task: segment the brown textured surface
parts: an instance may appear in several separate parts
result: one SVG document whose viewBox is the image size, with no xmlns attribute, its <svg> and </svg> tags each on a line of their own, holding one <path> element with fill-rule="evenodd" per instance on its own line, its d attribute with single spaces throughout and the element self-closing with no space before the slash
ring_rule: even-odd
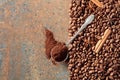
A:
<svg viewBox="0 0 120 80">
<path fill-rule="evenodd" d="M 69 76 L 67 71 L 66 66 L 62 65 L 53 66 L 51 62 L 46 59 L 45 54 L 45 50 L 44 46 L 45 36 L 43 35 L 44 31 L 43 27 L 47 27 L 54 32 L 55 36 L 56 39 L 60 41 L 67 41 L 67 30 L 69 18 L 68 13 L 68 8 L 69 1 L 67 0 L 0 0 L 0 80 L 49 80 L 67 80 Z"/>
<path fill-rule="evenodd" d="M 70 18 L 71 18 L 69 30 L 69 36 L 72 37 L 78 30 L 84 22 L 87 16 L 91 15 L 89 14 L 94 14 L 95 16 L 95 17 L 91 24 L 89 25 L 80 33 L 79 34 L 70 46 L 69 51 L 69 63 L 68 68 L 70 71 L 70 80 L 119 80 L 120 78 L 120 19 L 119 13 L 120 15 L 120 5 L 118 1 L 119 0 L 99 0 L 104 4 L 103 8 L 100 8 L 91 2 L 90 1 L 92 0 L 73 0 L 71 1 L 70 14 Z M 99 52 L 94 52 L 96 44 L 98 47 L 102 46 Z M 107 30 L 109 29 L 111 33 L 110 34 L 109 36 L 106 35 L 106 30 Z M 100 39 L 101 41 L 100 43 L 103 45 L 98 45 L 97 43 Z M 104 35 L 107 36 L 106 40 L 105 41 Z M 91 7 L 89 6 L 90 4 L 91 6 Z"/>
<path fill-rule="evenodd" d="M 64 61 L 67 56 L 68 50 L 68 49 L 65 44 L 65 43 L 58 42 L 56 46 L 55 45 L 51 51 L 51 55 L 55 61 L 59 62 Z"/>
<path fill-rule="evenodd" d="M 51 57 L 51 51 L 54 46 L 56 46 L 57 42 L 54 37 L 53 33 L 49 30 L 46 28 L 45 29 L 46 36 L 45 45 L 45 50 L 46 56 L 49 60 Z"/>
</svg>

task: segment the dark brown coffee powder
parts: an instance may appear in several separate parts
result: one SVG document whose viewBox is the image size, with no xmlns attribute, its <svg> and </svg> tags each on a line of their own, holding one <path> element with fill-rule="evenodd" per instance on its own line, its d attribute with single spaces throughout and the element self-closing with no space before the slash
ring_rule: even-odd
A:
<svg viewBox="0 0 120 80">
<path fill-rule="evenodd" d="M 54 56 L 53 59 L 58 62 L 59 62 L 63 61 L 66 57 L 68 52 L 68 48 L 66 47 L 64 43 L 62 43 L 58 42 L 56 46 L 53 47 L 51 51 L 51 55 Z"/>
<path fill-rule="evenodd" d="M 67 57 L 68 53 L 68 49 L 65 44 L 65 43 L 60 42 L 55 40 L 54 36 L 52 32 L 45 28 L 46 34 L 46 39 L 45 43 L 46 53 L 47 58 L 50 59 L 52 58 L 52 62 L 55 63 L 55 60 L 57 62 L 61 62 L 62 61 Z"/>
<path fill-rule="evenodd" d="M 49 53 L 51 53 L 51 49 L 57 44 L 57 41 L 55 40 L 52 32 L 45 28 L 46 34 L 46 39 L 45 43 L 46 53 L 47 58 L 50 59 L 51 58 L 51 54 Z"/>
</svg>

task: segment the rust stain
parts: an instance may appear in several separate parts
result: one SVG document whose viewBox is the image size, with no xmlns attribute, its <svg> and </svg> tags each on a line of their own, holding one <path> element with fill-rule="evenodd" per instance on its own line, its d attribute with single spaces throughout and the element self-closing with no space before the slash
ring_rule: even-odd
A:
<svg viewBox="0 0 120 80">
<path fill-rule="evenodd" d="M 5 64 L 3 68 L 2 73 L 4 73 L 4 76 L 2 80 L 8 80 L 9 69 L 10 65 L 9 66 L 10 58 L 10 51 L 9 53 L 10 49 L 11 44 L 10 46 L 10 44 L 12 39 L 10 38 L 12 38 L 16 35 L 22 36 L 22 40 L 25 40 L 26 39 L 34 43 L 35 45 L 35 43 L 37 44 L 41 42 L 41 40 L 40 38 L 43 37 L 41 31 L 41 30 L 45 30 L 42 28 L 43 27 L 39 25 L 34 28 L 19 28 L 15 29 L 9 25 L 7 24 L 2 23 L 0 27 L 1 29 L 5 29 L 9 31 L 8 33 L 9 33 L 8 41 L 7 42 L 7 50 L 6 48 L 7 53 L 6 56 L 3 61 L 4 61 L 4 65 Z M 33 56 L 28 56 L 29 58 L 29 62 L 30 60 L 29 64 L 33 64 L 30 66 L 30 71 L 31 69 L 30 73 L 32 74 L 32 78 L 34 78 L 31 80 L 39 80 L 40 76 L 39 77 L 38 69 L 39 69 L 36 62 L 38 61 L 35 59 L 39 59 L 37 57 L 39 56 L 37 55 Z M 15 74 L 16 72 L 16 77 L 18 78 L 20 77 L 21 63 L 19 63 L 21 59 L 21 53 L 20 53 L 15 57 L 16 56 L 11 57 L 15 59 L 13 60 L 17 60 L 15 61 L 18 62 L 16 66 L 16 69 Z M 16 48 L 18 51 L 19 52 L 20 52 L 19 45 L 17 45 Z M 19 41 L 20 40 L 16 39 L 16 42 L 19 43 Z M 45 40 L 43 39 L 42 39 L 43 42 Z M 39 53 L 37 52 L 33 54 Z M 35 51 L 36 51 L 36 50 L 34 47 Z M 39 37 L 38 36 L 39 34 Z"/>
<path fill-rule="evenodd" d="M 2 64 L 3 64 L 1 68 L 1 72 L 0 70 L 2 77 L 0 77 L 2 80 L 8 80 L 9 66 L 10 57 L 9 46 L 9 42 L 8 37 L 7 39 L 7 41 L 4 39 L 3 40 L 5 40 L 4 42 L 6 42 L 8 46 L 7 45 L 7 49 L 6 47 L 2 48 L 0 48 L 0 51 L 4 51 L 6 53 L 1 53 L 5 56 L 4 57 L 2 60 Z M 8 36 L 6 36 L 8 34 L 6 33 L 5 32 L 10 31 L 5 29 L 7 31 L 3 32 L 1 32 L 0 36 L 5 36 L 3 38 L 6 37 Z M 2 27 L 4 27 L 3 28 L 1 28 L 0 28 L 2 30 L 5 30 L 3 29 L 5 27 L 3 26 L 7 26 L 6 23 L 5 25 L 3 21 L 2 23 L 0 23 L 1 24 L 3 25 L 0 25 L 0 27 Z M 0 41 L 2 41 L 2 39 L 0 39 Z M 0 43 L 0 45 L 1 45 L 1 44 Z"/>
<path fill-rule="evenodd" d="M 30 68 L 30 72 L 32 75 L 31 76 L 32 80 L 40 80 L 39 70 L 37 69 L 39 69 L 38 66 L 37 62 L 35 61 L 37 61 L 36 58 L 38 56 L 30 56 L 29 59 L 31 65 Z"/>
<path fill-rule="evenodd" d="M 58 40 L 66 41 L 67 39 L 67 30 L 66 32 L 68 25 L 68 13 L 67 13 L 69 1 L 67 0 L 63 1 L 59 0 L 21 0 L 13 0 L 13 4 L 11 0 L 9 5 L 8 6 L 6 2 L 6 4 L 4 8 L 4 14 L 5 14 L 3 22 L 0 22 L 0 29 L 4 29 L 7 30 L 6 36 L 8 41 L 6 42 L 7 44 L 7 48 L 3 49 L 0 49 L 1 50 L 6 50 L 7 53 L 4 58 L 3 62 L 4 66 L 2 67 L 2 71 L 1 71 L 4 76 L 2 76 L 1 80 L 9 80 L 10 77 L 10 79 L 27 80 L 31 79 L 32 80 L 46 80 L 46 78 L 52 80 L 59 80 L 59 78 L 56 78 L 56 76 L 61 77 L 60 80 L 67 77 L 59 75 L 59 71 L 62 75 L 62 70 L 60 67 L 59 69 L 54 66 L 53 67 L 45 57 L 44 54 L 45 51 L 44 46 L 45 35 L 44 37 L 44 28 L 42 27 L 50 26 L 49 28 L 54 32 L 55 36 Z M 35 53 L 31 54 L 31 52 L 29 52 L 24 54 L 21 54 L 21 46 L 20 46 L 22 42 L 28 42 L 25 44 L 28 44 L 27 49 L 32 46 L 33 52 Z M 17 62 L 17 64 L 12 63 L 15 65 L 15 69 L 12 69 L 12 65 L 10 65 L 10 61 Z M 25 63 L 21 63 L 23 57 L 28 59 L 23 62 Z M 16 53 L 13 53 L 11 54 L 11 51 L 15 51 L 19 54 L 14 55 Z M 20 70 L 25 67 L 25 71 L 21 72 Z M 9 73 L 13 70 L 14 70 L 14 74 Z M 21 74 L 24 74 L 23 78 L 21 78 Z M 55 71 L 51 74 L 49 73 L 53 71 Z M 10 55 L 13 55 L 11 58 L 10 59 Z M 11 46 L 14 44 L 15 44 L 15 46 Z M 25 11 L 28 9 L 28 12 Z M 0 35 L 4 35 L 5 34 L 0 34 Z M 27 53 L 28 55 L 28 56 L 26 55 Z M 27 60 L 29 61 L 27 62 L 26 62 Z M 64 69 L 63 73 L 65 71 Z M 11 76 L 8 75 L 11 74 Z M 48 67 L 49 65 L 49 69 Z"/>
<path fill-rule="evenodd" d="M 22 66 L 21 65 L 22 55 L 20 49 L 20 45 L 16 44 L 18 45 L 16 47 L 18 51 L 18 55 L 16 57 L 16 61 L 18 62 L 16 66 L 16 75 L 17 79 L 20 79 L 21 69 Z M 17 44 L 18 42 L 19 44 L 19 40 L 17 40 Z"/>
<path fill-rule="evenodd" d="M 5 55 L 5 58 L 3 59 L 4 62 L 3 62 L 4 65 L 2 69 L 2 72 L 4 76 L 3 76 L 3 79 L 2 80 L 8 80 L 9 68 L 10 68 L 10 39 L 12 39 L 10 38 L 10 35 L 7 36 L 5 37 L 8 37 L 7 39 L 7 42 L 6 43 L 7 43 L 7 48 L 6 48 L 6 55 Z M 10 32 L 10 31 L 9 31 Z M 9 37 L 8 36 L 9 36 Z"/>
</svg>

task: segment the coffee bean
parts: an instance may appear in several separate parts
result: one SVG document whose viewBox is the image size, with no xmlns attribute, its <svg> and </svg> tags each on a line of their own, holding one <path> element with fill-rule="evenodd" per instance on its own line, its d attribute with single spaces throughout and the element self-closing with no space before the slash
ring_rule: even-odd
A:
<svg viewBox="0 0 120 80">
<path fill-rule="evenodd" d="M 110 0 L 105 0 L 104 3 L 108 3 L 109 1 Z"/>
<path fill-rule="evenodd" d="M 109 76 L 109 79 L 114 80 L 113 76 Z"/>
<path fill-rule="evenodd" d="M 95 72 L 93 71 L 95 70 L 93 70 L 89 71 L 90 74 Z"/>
<path fill-rule="evenodd" d="M 76 0 L 76 4 L 78 7 L 81 3 L 81 1 L 80 0 Z"/>
<path fill-rule="evenodd" d="M 108 69 L 108 73 L 109 73 L 114 69 L 110 68 Z"/>
<path fill-rule="evenodd" d="M 110 9 L 107 8 L 106 11 L 107 13 L 110 12 Z"/>
<path fill-rule="evenodd" d="M 79 70 L 77 69 L 73 72 L 78 73 Z"/>
</svg>

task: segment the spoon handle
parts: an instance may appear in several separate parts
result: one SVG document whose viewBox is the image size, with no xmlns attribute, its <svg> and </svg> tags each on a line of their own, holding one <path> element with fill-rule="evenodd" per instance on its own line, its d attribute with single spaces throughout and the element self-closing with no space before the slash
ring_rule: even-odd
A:
<svg viewBox="0 0 120 80">
<path fill-rule="evenodd" d="M 93 13 L 92 15 L 88 16 L 84 23 L 78 31 L 76 34 L 75 32 L 75 34 L 66 44 L 67 47 L 77 36 L 83 29 L 87 27 L 87 25 L 88 25 L 93 21 L 94 17 Z"/>
<path fill-rule="evenodd" d="M 66 44 L 67 47 L 78 35 L 87 25 L 85 24 L 84 23 L 76 34 L 75 32 L 75 34 Z"/>
</svg>

